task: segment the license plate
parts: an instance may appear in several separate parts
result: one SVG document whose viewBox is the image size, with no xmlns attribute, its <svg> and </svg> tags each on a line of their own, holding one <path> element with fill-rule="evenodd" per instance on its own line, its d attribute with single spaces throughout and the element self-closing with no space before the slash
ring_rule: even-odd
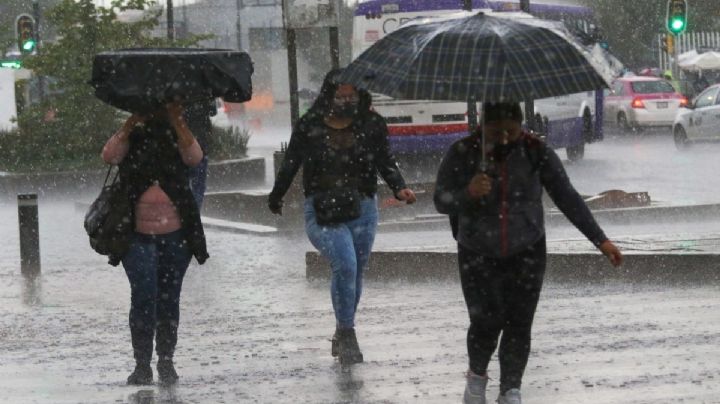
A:
<svg viewBox="0 0 720 404">
<path fill-rule="evenodd" d="M 656 104 L 658 109 L 664 109 L 668 108 L 668 102 L 659 102 Z"/>
</svg>

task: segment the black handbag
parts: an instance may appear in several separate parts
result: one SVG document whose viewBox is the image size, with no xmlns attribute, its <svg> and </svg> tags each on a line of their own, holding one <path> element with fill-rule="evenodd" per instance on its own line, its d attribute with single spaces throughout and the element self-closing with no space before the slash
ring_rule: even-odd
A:
<svg viewBox="0 0 720 404">
<path fill-rule="evenodd" d="M 89 237 L 90 245 L 98 254 L 110 256 L 122 256 L 127 250 L 133 227 L 132 211 L 126 189 L 118 179 L 118 172 L 114 176 L 112 181 L 108 184 L 112 166 L 108 170 L 101 192 L 85 214 L 84 227 Z"/>
<path fill-rule="evenodd" d="M 361 215 L 361 203 L 362 196 L 356 188 L 350 187 L 339 187 L 324 191 L 315 193 L 313 197 L 313 205 L 316 215 L 316 222 L 320 225 L 330 225 L 345 222 L 359 218 Z"/>
</svg>

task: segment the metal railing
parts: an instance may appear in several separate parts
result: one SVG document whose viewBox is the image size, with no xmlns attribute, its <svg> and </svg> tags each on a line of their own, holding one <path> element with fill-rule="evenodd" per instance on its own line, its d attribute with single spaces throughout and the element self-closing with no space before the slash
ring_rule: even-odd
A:
<svg viewBox="0 0 720 404">
<path fill-rule="evenodd" d="M 686 32 L 675 38 L 674 45 L 678 50 L 678 55 L 694 49 L 720 49 L 720 32 Z M 656 38 L 659 58 L 659 67 L 663 70 L 671 70 L 671 55 L 669 55 L 662 49 L 665 35 L 670 34 L 658 34 Z"/>
</svg>

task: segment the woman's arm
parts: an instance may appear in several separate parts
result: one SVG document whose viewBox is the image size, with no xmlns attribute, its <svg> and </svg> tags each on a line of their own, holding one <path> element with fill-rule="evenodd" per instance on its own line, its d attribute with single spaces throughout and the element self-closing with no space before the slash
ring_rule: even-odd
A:
<svg viewBox="0 0 720 404">
<path fill-rule="evenodd" d="M 144 122 L 144 118 L 137 114 L 133 114 L 128 118 L 120 129 L 108 140 L 103 148 L 101 156 L 106 163 L 115 165 L 120 164 L 126 155 L 129 149 L 129 137 L 136 124 Z"/>
<path fill-rule="evenodd" d="M 544 158 L 544 164 L 541 165 L 540 177 L 542 183 L 548 194 L 560 211 L 568 218 L 571 223 L 583 233 L 588 240 L 598 247 L 608 240 L 605 234 L 595 220 L 585 202 L 572 185 L 562 164 L 556 153 L 547 146 Z"/>
<path fill-rule="evenodd" d="M 178 149 L 184 164 L 190 167 L 195 167 L 200 164 L 203 158 L 203 153 L 199 144 L 189 129 L 186 121 L 183 116 L 183 109 L 181 105 L 177 103 L 172 103 L 167 106 L 169 119 L 178 136 Z"/>
<path fill-rule="evenodd" d="M 545 156 L 545 163 L 541 167 L 541 180 L 550 197 L 564 214 L 610 261 L 616 267 L 621 265 L 623 261 L 623 255 L 613 242 L 609 240 L 595 220 L 591 212 L 582 198 L 572 185 L 558 156 L 553 150 L 547 148 Z"/>
<path fill-rule="evenodd" d="M 302 123 L 297 124 L 292 133 L 288 147 L 276 177 L 274 185 L 268 199 L 268 206 L 273 213 L 281 213 L 283 197 L 292 184 L 294 178 L 301 166 L 303 161 L 307 141 L 307 137 L 304 128 L 306 126 Z"/>
<path fill-rule="evenodd" d="M 388 128 L 382 117 L 378 115 L 371 115 L 369 119 L 373 121 L 374 138 L 378 145 L 378 151 L 375 160 L 376 169 L 397 197 L 400 192 L 407 189 L 404 179 L 393 154 L 391 153 L 388 138 Z"/>
</svg>

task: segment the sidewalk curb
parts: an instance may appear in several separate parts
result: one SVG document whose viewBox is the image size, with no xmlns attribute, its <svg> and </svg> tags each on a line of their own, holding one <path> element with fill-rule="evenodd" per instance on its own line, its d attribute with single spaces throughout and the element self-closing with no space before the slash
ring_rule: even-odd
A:
<svg viewBox="0 0 720 404">
<path fill-rule="evenodd" d="M 248 234 L 260 236 L 274 236 L 278 234 L 278 229 L 274 227 L 255 224 L 245 223 L 212 218 L 203 216 L 201 220 L 204 228 L 210 230 L 214 230 L 239 234 Z"/>
<path fill-rule="evenodd" d="M 627 225 L 653 223 L 673 223 L 679 221 L 705 221 L 710 217 L 720 217 L 720 204 L 704 204 L 700 205 L 670 206 L 657 206 L 637 208 L 624 208 L 595 210 L 591 211 L 596 220 L 602 225 L 615 224 Z M 389 232 L 439 230 L 450 230 L 449 221 L 447 215 L 437 214 L 427 214 L 410 219 L 379 222 L 378 231 Z M 567 218 L 560 212 L 554 209 L 545 214 L 545 226 L 567 226 L 571 224 Z"/>
<path fill-rule="evenodd" d="M 655 254 L 628 254 L 622 267 L 617 269 L 611 267 L 606 258 L 598 253 L 548 253 L 546 279 L 552 281 L 595 281 L 615 279 L 642 282 L 669 282 L 673 283 L 692 282 L 699 282 L 720 284 L 720 254 L 707 253 L 691 254 L 671 254 L 667 253 Z M 459 279 L 457 256 L 456 252 L 381 251 L 380 251 L 372 252 L 369 268 L 365 274 L 365 279 L 380 280 L 412 280 Z M 311 279 L 329 279 L 330 271 L 328 262 L 315 251 L 308 251 L 306 255 L 306 278 Z"/>
</svg>

